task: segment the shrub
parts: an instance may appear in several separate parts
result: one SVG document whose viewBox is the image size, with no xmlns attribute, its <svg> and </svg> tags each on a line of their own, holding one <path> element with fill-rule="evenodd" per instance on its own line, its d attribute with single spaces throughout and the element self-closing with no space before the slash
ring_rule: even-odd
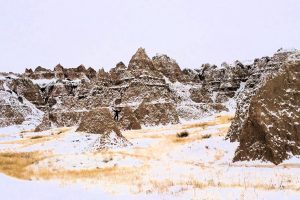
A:
<svg viewBox="0 0 300 200">
<path fill-rule="evenodd" d="M 104 163 L 107 163 L 113 160 L 113 158 L 111 157 L 105 157 L 103 160 Z"/>
<path fill-rule="evenodd" d="M 202 139 L 207 139 L 211 137 L 211 134 L 206 134 L 202 136 Z"/>
<path fill-rule="evenodd" d="M 188 137 L 189 133 L 187 131 L 183 131 L 179 133 L 177 133 L 177 137 L 181 138 L 186 137 Z"/>
</svg>

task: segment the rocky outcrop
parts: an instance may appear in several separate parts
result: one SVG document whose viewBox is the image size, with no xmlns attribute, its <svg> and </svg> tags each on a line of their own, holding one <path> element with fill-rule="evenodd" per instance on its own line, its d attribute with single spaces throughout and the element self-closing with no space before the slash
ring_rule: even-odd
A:
<svg viewBox="0 0 300 200">
<path fill-rule="evenodd" d="M 54 73 L 56 78 L 59 79 L 64 79 L 65 77 L 64 73 L 64 69 L 62 65 L 60 64 L 59 64 L 55 66 L 54 69 Z"/>
<path fill-rule="evenodd" d="M 237 106 L 236 110 L 235 117 L 230 127 L 227 137 L 232 141 L 239 141 L 239 137 L 241 130 L 244 125 L 245 120 L 248 116 L 250 103 L 253 96 L 255 96 L 258 90 L 263 86 L 267 79 L 270 79 L 278 74 L 281 68 L 288 62 L 288 58 L 296 52 L 292 52 L 286 51 L 288 52 L 278 52 L 272 57 L 264 57 L 260 59 L 255 59 L 254 63 L 251 66 L 249 73 L 250 74 L 242 89 L 242 90 L 236 98 Z"/>
<path fill-rule="evenodd" d="M 118 123 L 118 124 L 122 130 L 132 130 L 141 129 L 141 126 L 139 121 L 135 116 L 135 115 L 132 110 L 128 107 L 124 107 L 126 108 L 123 108 L 121 113 L 121 117 Z"/>
<path fill-rule="evenodd" d="M 49 117 L 49 113 L 45 113 L 41 122 L 35 129 L 34 131 L 37 132 L 45 131 L 50 129 L 53 128 L 51 121 Z"/>
<path fill-rule="evenodd" d="M 83 116 L 88 112 L 86 111 L 61 111 L 59 112 L 48 112 L 44 114 L 42 122 L 36 127 L 35 131 L 38 132 L 48 130 L 52 128 L 59 127 L 70 127 L 74 126 L 79 125 L 82 120 Z"/>
<path fill-rule="evenodd" d="M 39 119 L 41 118 L 42 114 L 42 112 L 40 111 L 23 96 L 19 95 L 8 86 L 13 80 L 11 79 L 0 80 L 0 86 L 1 84 L 0 91 L 0 127 L 3 127 L 13 125 L 18 125 L 26 122 L 27 125 L 32 125 L 36 124 Z"/>
<path fill-rule="evenodd" d="M 119 62 L 116 66 L 116 67 L 111 69 L 110 72 L 110 78 L 112 82 L 116 85 L 118 85 L 122 83 L 123 82 L 129 81 L 133 79 L 134 77 L 131 73 L 131 72 L 127 70 L 127 68 L 123 62 Z"/>
<path fill-rule="evenodd" d="M 216 103 L 223 103 L 227 101 L 235 96 L 235 92 L 240 88 L 242 82 L 244 82 L 248 79 L 250 66 L 245 66 L 237 60 L 233 65 L 229 65 L 224 62 L 220 68 L 216 67 L 218 66 L 207 64 L 203 65 L 198 71 L 198 75 L 202 88 L 201 88 L 204 93 L 207 94 L 207 90 L 211 94 L 213 94 L 212 101 Z"/>
<path fill-rule="evenodd" d="M 51 79 L 55 78 L 55 74 L 50 70 L 42 67 L 40 66 L 38 66 L 34 71 L 30 69 L 26 69 L 25 74 L 28 77 L 32 79 Z"/>
<path fill-rule="evenodd" d="M 8 87 L 16 94 L 20 96 L 22 96 L 32 103 L 39 107 L 45 105 L 45 102 L 43 98 L 39 87 L 32 82 L 31 80 L 24 78 L 17 78 L 19 79 L 14 79 L 8 82 Z"/>
<path fill-rule="evenodd" d="M 76 131 L 91 133 L 100 134 L 99 139 L 93 144 L 92 148 L 95 150 L 100 150 L 108 148 L 123 147 L 125 147 L 131 145 L 131 144 L 121 133 L 116 123 L 112 118 L 110 110 L 107 108 L 99 108 L 90 111 L 84 115 L 83 119 L 79 125 L 78 129 Z"/>
<path fill-rule="evenodd" d="M 111 132 L 113 133 L 102 135 L 100 135 L 100 136 L 95 142 L 92 146 L 92 149 L 97 151 L 100 150 L 106 149 L 121 148 L 126 147 L 132 145 L 125 137 L 119 134 L 114 133 L 116 132 Z"/>
<path fill-rule="evenodd" d="M 195 88 L 191 88 L 190 91 L 190 96 L 191 100 L 197 103 L 213 103 L 213 99 L 211 95 L 211 92 L 206 88 L 202 87 L 199 87 Z"/>
<path fill-rule="evenodd" d="M 136 77 L 138 77 L 142 75 L 146 76 L 155 77 L 162 77 L 156 70 L 151 59 L 148 56 L 143 48 L 139 48 L 135 54 L 132 57 L 130 61 L 128 66 L 128 70 Z"/>
<path fill-rule="evenodd" d="M 110 110 L 107 108 L 99 108 L 90 111 L 84 115 L 84 120 L 82 120 L 78 127 L 77 131 L 84 132 L 99 134 L 109 134 L 114 131 L 117 135 L 121 135 L 120 131 L 116 123 L 113 119 Z"/>
<path fill-rule="evenodd" d="M 250 103 L 248 116 L 244 120 L 244 124 L 239 134 L 239 138 L 240 144 L 235 154 L 234 161 L 245 160 L 252 160 L 259 159 L 272 162 L 278 164 L 292 155 L 300 155 L 300 83 L 300 61 L 298 65 L 288 65 L 285 70 L 274 78 L 266 82 L 256 93 L 252 98 Z"/>
<path fill-rule="evenodd" d="M 162 124 L 162 125 L 179 123 L 179 118 L 177 113 L 176 108 L 173 103 L 148 103 L 142 102 L 136 111 L 134 112 L 137 118 L 143 125 L 157 125 Z"/>
<path fill-rule="evenodd" d="M 172 59 L 166 55 L 162 54 L 158 54 L 152 58 L 153 64 L 155 69 L 160 72 L 172 82 L 179 81 L 181 80 L 183 74 L 179 66 L 175 60 L 173 59 Z"/>
<path fill-rule="evenodd" d="M 2 104 L 1 106 L 0 104 L 0 127 L 4 127 L 12 125 L 17 125 L 22 124 L 25 120 L 24 116 L 18 110 L 18 109 L 13 107 L 9 105 Z M 1 96 L 1 92 L 0 94 Z M 0 100 L 1 102 L 1 98 Z"/>
<path fill-rule="evenodd" d="M 96 78 L 97 73 L 94 69 L 90 67 L 91 68 L 86 69 L 84 65 L 81 65 L 76 68 L 65 68 L 60 64 L 54 67 L 54 70 L 45 69 L 45 68 L 38 66 L 34 71 L 30 69 L 26 69 L 24 75 L 29 78 L 34 79 L 67 79 L 71 80 L 82 79 L 86 79 L 88 80 Z"/>
</svg>

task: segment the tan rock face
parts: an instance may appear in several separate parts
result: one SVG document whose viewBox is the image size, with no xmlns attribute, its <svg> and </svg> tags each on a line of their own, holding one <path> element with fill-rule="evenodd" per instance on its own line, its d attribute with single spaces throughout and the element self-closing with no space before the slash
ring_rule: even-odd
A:
<svg viewBox="0 0 300 200">
<path fill-rule="evenodd" d="M 119 62 L 116 66 L 116 67 L 111 69 L 109 73 L 110 73 L 110 77 L 109 75 L 112 84 L 115 85 L 121 85 L 123 83 L 131 81 L 134 77 L 132 73 L 128 70 L 127 69 L 127 68 L 123 62 Z"/>
<path fill-rule="evenodd" d="M 43 68 L 44 67 L 38 66 L 34 71 L 30 69 L 27 69 L 25 72 L 26 76 L 33 79 L 50 79 L 55 78 L 55 75 L 51 70 Z"/>
<path fill-rule="evenodd" d="M 40 88 L 31 81 L 32 80 L 26 79 L 21 78 L 19 79 L 13 79 L 8 85 L 12 91 L 14 91 L 17 95 L 25 97 L 27 100 L 36 105 L 39 106 L 45 105 L 45 102 L 40 91 Z"/>
<path fill-rule="evenodd" d="M 52 124 L 49 118 L 49 114 L 47 113 L 45 113 L 43 117 L 42 122 L 36 127 L 34 131 L 37 132 L 39 132 L 51 129 L 52 128 Z"/>
<path fill-rule="evenodd" d="M 237 107 L 235 117 L 230 127 L 227 137 L 232 141 L 239 141 L 240 132 L 244 125 L 245 120 L 248 116 L 250 103 L 253 96 L 255 96 L 257 92 L 264 84 L 266 80 L 271 78 L 277 75 L 280 70 L 287 62 L 288 57 L 294 52 L 278 52 L 272 57 L 264 57 L 260 59 L 255 59 L 254 63 L 251 67 L 248 78 L 246 82 L 243 91 L 236 97 Z"/>
<path fill-rule="evenodd" d="M 4 85 L 3 87 L 4 81 L 2 80 L 0 80 L 0 91 L 5 91 Z"/>
<path fill-rule="evenodd" d="M 46 69 L 44 68 L 39 66 L 33 71 L 30 69 L 26 69 L 25 74 L 26 77 L 33 79 L 55 79 L 53 78 L 60 79 L 68 79 L 72 80 L 81 79 L 92 79 L 96 78 L 96 72 L 93 68 L 89 67 L 87 70 L 84 65 L 81 65 L 76 68 L 65 68 L 60 64 L 59 64 L 53 68 L 55 69 L 53 70 Z"/>
<path fill-rule="evenodd" d="M 129 72 L 135 76 L 133 77 L 138 77 L 142 75 L 156 77 L 162 77 L 155 68 L 152 61 L 148 56 L 143 48 L 139 48 L 135 54 L 132 57 L 130 61 L 128 67 Z"/>
<path fill-rule="evenodd" d="M 124 136 L 120 134 L 116 134 L 115 132 L 111 132 L 113 133 L 101 135 L 95 142 L 92 147 L 95 150 L 99 150 L 115 148 L 119 148 L 126 147 L 132 145 Z"/>
<path fill-rule="evenodd" d="M 270 161 L 276 164 L 280 163 L 291 155 L 300 155 L 300 63 L 296 64 L 288 65 L 274 78 L 270 78 L 256 93 L 251 99 L 248 116 L 244 119 L 244 123 L 239 133 L 239 137 L 240 145 L 236 151 L 234 161 L 245 160 L 253 160 L 258 159 Z"/>
<path fill-rule="evenodd" d="M 211 97 L 210 91 L 205 88 L 198 87 L 200 88 L 191 88 L 190 91 L 191 95 L 190 96 L 191 100 L 197 103 L 213 103 L 213 101 Z"/>
<path fill-rule="evenodd" d="M 41 113 L 35 106 L 27 101 L 24 97 L 20 96 L 14 91 L 9 87 L 9 85 L 13 80 L 9 79 L 4 81 L 0 81 L 0 85 L 1 85 L 3 89 L 4 90 L 0 89 L 0 127 L 3 127 L 12 125 L 21 124 L 25 121 L 30 124 L 30 123 L 34 123 L 35 120 L 40 117 Z"/>
<path fill-rule="evenodd" d="M 161 124 L 165 125 L 168 124 L 174 124 L 179 123 L 179 120 L 177 112 L 175 107 L 174 104 L 170 103 L 160 103 L 150 104 L 143 102 L 134 113 L 135 113 L 136 117 L 140 120 L 141 124 L 148 125 L 157 125 Z"/>
<path fill-rule="evenodd" d="M 83 119 L 79 125 L 77 131 L 92 133 L 99 134 L 109 134 L 114 131 L 117 135 L 121 135 L 120 131 L 115 121 L 114 121 L 110 111 L 108 108 L 98 108 L 100 109 L 95 109 L 90 111 L 86 114 L 84 115 Z"/>
<path fill-rule="evenodd" d="M 96 150 L 100 150 L 108 148 L 120 147 L 124 147 L 132 144 L 121 134 L 121 133 L 116 123 L 113 119 L 109 109 L 107 108 L 100 108 L 89 111 L 87 114 L 84 115 L 83 119 L 79 125 L 77 131 L 79 131 L 91 133 L 100 134 L 100 136 L 98 140 L 93 144 L 93 148 Z"/>
<path fill-rule="evenodd" d="M 198 76 L 202 85 L 202 90 L 206 95 L 208 90 L 208 94 L 215 93 L 213 101 L 217 103 L 223 103 L 227 101 L 235 96 L 235 92 L 240 88 L 241 83 L 246 81 L 249 75 L 249 71 L 248 66 L 244 66 L 237 60 L 233 65 L 229 65 L 225 63 L 222 64 L 222 68 L 218 69 L 216 65 L 204 64 L 198 72 L 199 72 Z"/>
<path fill-rule="evenodd" d="M 183 74 L 179 66 L 175 60 L 173 59 L 172 59 L 166 55 L 157 55 L 152 58 L 153 64 L 156 70 L 160 72 L 165 76 L 172 82 L 179 81 L 181 80 Z"/>
<path fill-rule="evenodd" d="M 55 111 L 57 112 L 48 112 L 44 114 L 41 124 L 38 125 L 35 130 L 36 132 L 48 130 L 54 127 L 69 127 L 77 125 L 80 123 L 83 117 L 87 112 L 88 111 L 63 111 L 59 112 Z"/>
<path fill-rule="evenodd" d="M 135 115 L 132 110 L 128 107 L 124 107 L 126 108 L 122 108 L 121 113 L 121 117 L 118 123 L 121 129 L 126 130 L 132 130 L 141 129 L 141 126 L 139 121 L 135 116 Z"/>
<path fill-rule="evenodd" d="M 59 64 L 55 66 L 54 69 L 54 73 L 56 78 L 59 79 L 64 79 L 65 77 L 64 73 L 64 69 L 62 65 L 60 64 Z"/>
<path fill-rule="evenodd" d="M 22 114 L 18 111 L 18 109 L 13 107 L 9 105 L 0 105 L 0 127 L 11 126 L 9 125 L 23 124 L 21 123 L 25 121 L 25 119 Z"/>
</svg>

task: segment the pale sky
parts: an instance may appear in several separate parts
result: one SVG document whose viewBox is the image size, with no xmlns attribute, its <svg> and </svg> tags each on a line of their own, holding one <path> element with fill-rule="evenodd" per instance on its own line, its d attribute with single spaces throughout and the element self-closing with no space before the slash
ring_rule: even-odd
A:
<svg viewBox="0 0 300 200">
<path fill-rule="evenodd" d="M 0 71 L 23 72 L 26 67 L 34 68 L 40 65 L 51 69 L 59 63 L 66 67 L 76 67 L 82 63 L 87 67 L 91 66 L 98 70 L 101 66 L 108 70 L 121 60 L 127 65 L 131 57 L 139 47 L 144 47 L 151 58 L 157 53 L 164 53 L 177 60 L 181 68 L 196 68 L 207 62 L 218 64 L 224 61 L 231 62 L 235 60 L 246 60 L 273 54 L 279 47 L 300 49 L 300 0 L 294 0 L 158 0 L 8 0 L 0 0 Z"/>
</svg>

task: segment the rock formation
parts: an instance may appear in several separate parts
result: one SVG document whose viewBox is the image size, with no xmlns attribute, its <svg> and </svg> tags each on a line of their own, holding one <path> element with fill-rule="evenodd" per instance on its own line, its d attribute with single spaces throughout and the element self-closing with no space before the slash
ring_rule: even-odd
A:
<svg viewBox="0 0 300 200">
<path fill-rule="evenodd" d="M 122 115 L 118 123 L 120 127 L 120 129 L 125 130 L 132 130 L 141 129 L 141 126 L 139 121 L 136 117 L 132 110 L 128 107 L 126 107 L 122 109 Z"/>
<path fill-rule="evenodd" d="M 171 124 L 175 124 L 179 122 L 178 113 L 177 115 L 176 109 L 174 105 L 170 103 L 154 103 L 156 104 L 151 103 L 147 103 L 143 102 L 138 108 L 135 112 L 136 117 L 138 118 L 143 125 L 155 125 L 164 124 L 162 125 Z"/>
<path fill-rule="evenodd" d="M 124 147 L 132 144 L 121 134 L 121 133 L 116 123 L 112 118 L 110 110 L 107 108 L 99 108 L 90 111 L 83 116 L 83 119 L 79 125 L 77 131 L 91 133 L 100 134 L 99 139 L 94 143 L 92 148 L 96 150 L 100 150 L 108 148 L 120 147 Z"/>
<path fill-rule="evenodd" d="M 237 111 L 227 136 L 232 141 L 238 141 L 240 144 L 235 154 L 234 161 L 247 160 L 253 160 L 258 159 L 272 162 L 278 164 L 292 155 L 299 155 L 299 126 L 300 118 L 299 111 L 300 107 L 299 100 L 299 72 L 300 68 L 299 61 L 295 62 L 291 61 L 291 57 L 300 54 L 297 52 L 277 52 L 272 58 L 266 57 L 260 59 L 256 59 L 253 65 L 250 77 L 245 84 L 245 89 L 241 92 L 237 98 Z"/>
<path fill-rule="evenodd" d="M 281 68 L 288 62 L 288 58 L 296 52 L 283 52 L 278 52 L 272 57 L 264 57 L 260 59 L 255 59 L 254 63 L 252 64 L 249 72 L 249 76 L 247 80 L 244 84 L 242 92 L 240 92 L 236 99 L 237 104 L 237 108 L 234 120 L 231 125 L 230 129 L 227 136 L 232 141 L 239 141 L 239 134 L 241 130 L 244 125 L 244 122 L 248 115 L 249 108 L 251 99 L 255 95 L 259 88 L 263 86 L 266 80 L 271 78 L 277 75 Z M 297 51 L 296 54 L 300 54 Z"/>
<path fill-rule="evenodd" d="M 147 76 L 162 77 L 155 69 L 155 68 L 152 61 L 148 56 L 143 48 L 139 48 L 135 54 L 132 57 L 130 61 L 128 66 L 128 70 L 136 77 L 142 76 L 140 75 Z"/>
<path fill-rule="evenodd" d="M 298 129 L 296 113 L 293 117 L 282 115 L 285 120 L 273 123 L 274 117 L 269 114 L 278 112 L 268 98 L 267 87 L 282 87 L 282 93 L 290 88 L 285 87 L 287 80 L 294 84 L 294 80 L 290 79 L 283 80 L 278 77 L 285 73 L 288 77 L 298 73 L 295 67 L 287 67 L 292 60 L 299 60 L 299 51 L 278 51 L 271 57 L 256 58 L 252 64 L 247 64 L 237 61 L 232 64 L 224 63 L 220 66 L 204 64 L 199 68 L 193 69 L 181 69 L 176 61 L 166 55 L 158 54 L 151 59 L 143 48 L 139 48 L 129 62 L 128 67 L 121 61 L 107 73 L 102 68 L 97 72 L 91 67 L 87 68 L 83 65 L 73 68 L 66 68 L 59 64 L 52 70 L 46 69 L 40 66 L 33 70 L 27 68 L 23 74 L 0 73 L 0 115 L 1 121 L 0 126 L 4 126 L 25 123 L 30 121 L 41 122 L 36 128 L 36 132 L 62 126 L 79 126 L 78 131 L 83 131 L 101 134 L 101 142 L 114 144 L 115 138 L 124 145 L 128 145 L 128 141 L 120 134 L 120 130 L 139 129 L 143 125 L 175 124 L 183 120 L 199 119 L 223 111 L 236 112 L 235 116 L 227 136 L 232 141 L 241 142 L 234 160 L 261 159 L 268 160 L 277 164 L 288 157 L 288 154 L 298 155 L 297 144 L 297 133 L 293 129 Z M 280 94 L 275 88 L 273 92 L 282 98 L 273 102 L 279 102 L 282 107 L 278 107 L 295 113 L 286 103 L 297 106 L 298 101 L 291 101 Z M 113 122 L 109 108 L 122 107 L 120 122 Z M 273 138 L 272 131 L 276 137 L 288 142 L 279 142 Z M 276 132 L 276 128 L 288 130 L 280 134 Z M 271 123 L 275 128 L 270 127 L 266 128 L 263 124 Z M 262 112 L 267 108 L 271 113 Z M 294 122 L 293 127 L 287 124 Z M 273 78 L 278 81 L 272 83 Z M 105 126 L 98 126 L 98 124 L 105 124 Z M 274 146 L 276 142 L 280 147 Z M 283 152 L 275 154 L 278 150 Z M 260 132 L 255 132 L 255 127 Z M 261 117 L 261 113 L 266 115 Z M 288 136 L 288 132 L 293 134 Z"/>
<path fill-rule="evenodd" d="M 120 131 L 115 121 L 114 121 L 110 111 L 108 108 L 98 108 L 100 109 L 95 109 L 90 111 L 84 115 L 84 120 L 82 120 L 78 127 L 77 131 L 84 132 L 99 134 L 106 135 L 104 134 L 109 134 L 114 131 L 117 135 L 121 135 Z"/>
<path fill-rule="evenodd" d="M 48 112 L 44 114 L 42 121 L 36 128 L 35 131 L 38 132 L 47 130 L 52 128 L 59 127 L 69 127 L 77 125 L 79 125 L 83 117 L 88 112 L 86 111 L 67 111 L 61 112 Z"/>
<path fill-rule="evenodd" d="M 37 106 L 42 106 L 45 104 L 44 100 L 40 91 L 40 88 L 36 85 L 30 80 L 28 79 L 23 78 L 21 79 L 14 79 L 8 83 L 8 87 L 16 94 L 24 97 L 29 101 Z"/>
<path fill-rule="evenodd" d="M 116 134 L 117 133 L 113 132 L 109 134 L 102 135 L 98 138 L 92 146 L 92 149 L 97 150 L 95 151 L 99 150 L 115 148 L 119 148 L 126 147 L 132 145 L 124 136 Z"/>
<path fill-rule="evenodd" d="M 182 72 L 179 66 L 175 60 L 173 59 L 172 59 L 166 55 L 162 54 L 158 54 L 152 58 L 153 64 L 155 69 L 160 72 L 172 82 L 179 81 L 181 80 Z"/>
<path fill-rule="evenodd" d="M 42 116 L 42 112 L 37 109 L 35 105 L 34 105 L 28 101 L 26 99 L 22 94 L 22 92 L 17 93 L 17 91 L 11 90 L 8 85 L 12 85 L 12 84 L 15 80 L 9 77 L 3 78 L 0 77 L 0 127 L 3 127 L 13 125 L 18 125 L 24 123 L 28 125 L 33 125 L 37 123 L 38 123 L 38 121 Z M 29 94 L 31 92 L 29 92 L 25 94 Z"/>
</svg>

